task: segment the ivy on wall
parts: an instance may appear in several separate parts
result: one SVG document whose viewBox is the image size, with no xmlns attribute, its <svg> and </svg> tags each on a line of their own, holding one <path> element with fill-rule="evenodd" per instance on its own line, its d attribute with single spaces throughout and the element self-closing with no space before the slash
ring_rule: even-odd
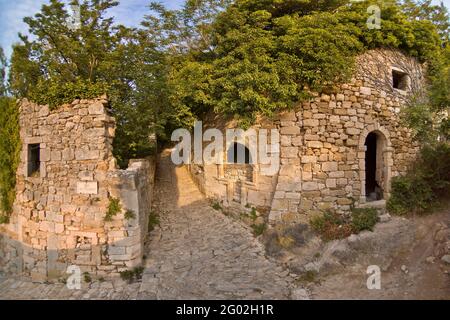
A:
<svg viewBox="0 0 450 320">
<path fill-rule="evenodd" d="M 19 116 L 19 109 L 15 100 L 7 97 L 0 97 L 0 223 L 9 223 L 9 216 L 12 211 L 13 204 L 15 197 L 16 172 L 20 159 L 21 143 L 20 139 Z"/>
<path fill-rule="evenodd" d="M 74 82 L 59 83 L 51 80 L 44 81 L 40 81 L 37 85 L 30 93 L 30 99 L 40 105 L 49 105 L 50 109 L 52 110 L 64 104 L 70 103 L 77 99 L 91 99 L 96 98 L 108 92 L 108 85 L 102 82 L 96 83 L 91 83 L 88 81 L 79 79 Z"/>
</svg>

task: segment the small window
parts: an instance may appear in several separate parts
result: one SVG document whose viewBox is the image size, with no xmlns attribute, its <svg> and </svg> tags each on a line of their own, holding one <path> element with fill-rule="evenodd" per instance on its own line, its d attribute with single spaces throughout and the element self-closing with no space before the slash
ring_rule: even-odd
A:
<svg viewBox="0 0 450 320">
<path fill-rule="evenodd" d="M 28 145 L 28 177 L 38 177 L 40 174 L 40 144 L 32 144 Z"/>
<path fill-rule="evenodd" d="M 392 70 L 393 88 L 396 89 L 406 91 L 408 88 L 408 83 L 409 79 L 408 74 L 399 70 L 394 70 L 396 69 Z"/>
<path fill-rule="evenodd" d="M 249 149 L 243 145 L 238 143 L 235 143 L 229 148 L 227 157 L 228 161 L 228 163 L 235 164 L 251 164 L 252 162 L 251 155 Z"/>
</svg>

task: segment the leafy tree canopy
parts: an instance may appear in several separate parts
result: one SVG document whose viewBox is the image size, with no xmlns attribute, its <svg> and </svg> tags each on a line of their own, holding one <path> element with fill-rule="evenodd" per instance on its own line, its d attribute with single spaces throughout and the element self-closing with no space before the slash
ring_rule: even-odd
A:
<svg viewBox="0 0 450 320">
<path fill-rule="evenodd" d="M 379 47 L 397 48 L 434 66 L 440 61 L 441 40 L 436 27 L 431 21 L 423 19 L 410 19 L 398 4 L 388 2 L 381 5 L 381 29 L 369 29 L 366 24 L 370 15 L 367 11 L 368 6 L 381 3 L 375 1 L 367 1 L 363 3 L 350 3 L 346 1 L 272 0 L 237 0 L 218 16 L 212 25 L 208 44 L 192 50 L 183 61 L 177 61 L 173 68 L 170 81 L 175 89 L 172 98 L 178 110 L 188 110 L 198 114 L 212 109 L 218 113 L 234 116 L 249 124 L 259 114 L 270 116 L 281 109 L 289 108 L 305 98 L 310 90 L 320 90 L 327 86 L 348 80 L 354 65 L 354 57 L 366 50 Z"/>
<path fill-rule="evenodd" d="M 151 153 L 154 147 L 148 137 L 164 125 L 167 105 L 165 87 L 167 70 L 162 52 L 158 50 L 153 38 L 142 31 L 115 24 L 112 18 L 107 17 L 107 11 L 117 5 L 118 1 L 106 0 L 97 0 L 71 1 L 71 5 L 80 6 L 80 24 L 75 28 L 67 23 L 71 13 L 61 0 L 51 0 L 48 5 L 43 5 L 41 11 L 33 17 L 23 19 L 28 25 L 32 40 L 20 34 L 21 43 L 14 46 L 10 76 L 11 93 L 19 97 L 27 97 L 40 104 L 49 104 L 52 108 L 72 101 L 76 98 L 91 98 L 107 92 L 111 102 L 112 111 L 118 123 L 114 152 L 122 166 L 126 166 L 127 159 L 143 157 Z"/>
<path fill-rule="evenodd" d="M 169 10 L 157 3 L 150 3 L 150 11 L 138 29 L 117 25 L 106 13 L 118 3 L 112 0 L 73 0 L 71 4 L 80 5 L 80 28 L 71 28 L 67 23 L 69 12 L 61 0 L 51 0 L 39 13 L 26 19 L 32 38 L 21 35 L 21 43 L 13 47 L 9 82 L 12 93 L 19 97 L 28 97 L 39 103 L 54 107 L 77 97 L 90 97 L 104 91 L 108 91 L 112 109 L 118 125 L 114 151 L 121 165 L 125 166 L 127 159 L 146 156 L 153 148 L 148 137 L 155 133 L 162 139 L 175 128 L 192 124 L 195 118 L 211 110 L 224 115 L 238 117 L 244 124 L 250 124 L 258 114 L 270 116 L 282 109 L 288 109 L 307 97 L 311 90 L 319 90 L 348 80 L 353 70 L 355 56 L 369 49 L 380 47 L 397 48 L 428 63 L 432 82 L 431 101 L 438 110 L 449 105 L 448 49 L 442 49 L 448 35 L 448 14 L 444 7 L 432 5 L 431 1 L 421 1 L 422 7 L 411 1 L 369 1 L 354 3 L 344 0 L 187 0 L 181 10 Z M 366 24 L 370 14 L 366 10 L 370 4 L 381 5 L 381 29 L 369 29 Z"/>
</svg>

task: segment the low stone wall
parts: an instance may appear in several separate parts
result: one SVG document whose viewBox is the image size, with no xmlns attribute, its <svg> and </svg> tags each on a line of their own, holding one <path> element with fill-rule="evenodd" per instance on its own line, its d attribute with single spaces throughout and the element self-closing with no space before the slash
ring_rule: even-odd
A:
<svg viewBox="0 0 450 320">
<path fill-rule="evenodd" d="M 119 199 L 123 206 L 127 210 L 133 215 L 133 219 L 126 219 L 125 214 L 123 213 L 115 217 L 118 227 L 122 223 L 122 230 L 119 232 L 113 229 L 109 232 L 107 249 L 109 260 L 112 265 L 122 268 L 133 268 L 142 264 L 143 251 L 145 238 L 147 233 L 153 193 L 155 166 L 155 161 L 141 160 L 132 160 L 128 169 L 111 172 L 108 175 L 110 195 L 115 198 Z"/>
<path fill-rule="evenodd" d="M 39 106 L 26 100 L 21 101 L 20 114 L 20 134 L 22 142 L 22 153 L 17 175 L 16 198 L 10 224 L 0 226 L 0 268 L 5 272 L 22 273 L 38 281 L 43 281 L 64 277 L 68 266 L 75 265 L 92 276 L 105 277 L 137 266 L 142 263 L 144 237 L 147 232 L 147 219 L 151 206 L 154 172 L 154 160 L 131 160 L 128 170 L 119 170 L 112 154 L 112 144 L 115 133 L 115 120 L 108 113 L 108 103 L 106 99 L 78 100 L 52 111 L 46 106 Z M 121 208 L 108 222 L 105 218 L 110 203 L 118 198 Z"/>
</svg>

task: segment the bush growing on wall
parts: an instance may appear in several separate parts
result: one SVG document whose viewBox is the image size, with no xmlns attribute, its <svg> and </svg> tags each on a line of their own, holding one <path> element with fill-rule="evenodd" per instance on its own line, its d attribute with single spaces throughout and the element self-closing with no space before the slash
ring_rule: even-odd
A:
<svg viewBox="0 0 450 320">
<path fill-rule="evenodd" d="M 76 99 L 90 99 L 97 98 L 108 92 L 108 85 L 102 82 L 98 83 L 92 83 L 81 79 L 74 82 L 60 83 L 50 80 L 44 81 L 40 81 L 30 93 L 30 99 L 34 102 L 40 105 L 47 105 L 47 103 L 52 110 L 61 105 L 72 102 Z"/>
<path fill-rule="evenodd" d="M 441 143 L 434 146 L 425 146 L 422 150 L 419 159 L 405 176 L 395 177 L 392 182 L 391 198 L 388 201 L 387 205 L 390 212 L 395 214 L 402 215 L 409 213 L 423 213 L 431 209 L 445 199 L 450 195 L 450 146 L 445 143 Z"/>
<path fill-rule="evenodd" d="M 10 212 L 11 213 L 15 195 L 16 172 L 20 159 L 20 150 L 21 146 L 20 141 L 19 116 L 19 112 L 17 104 L 13 99 L 5 97 L 0 97 L 0 223 L 7 223 Z"/>
</svg>

